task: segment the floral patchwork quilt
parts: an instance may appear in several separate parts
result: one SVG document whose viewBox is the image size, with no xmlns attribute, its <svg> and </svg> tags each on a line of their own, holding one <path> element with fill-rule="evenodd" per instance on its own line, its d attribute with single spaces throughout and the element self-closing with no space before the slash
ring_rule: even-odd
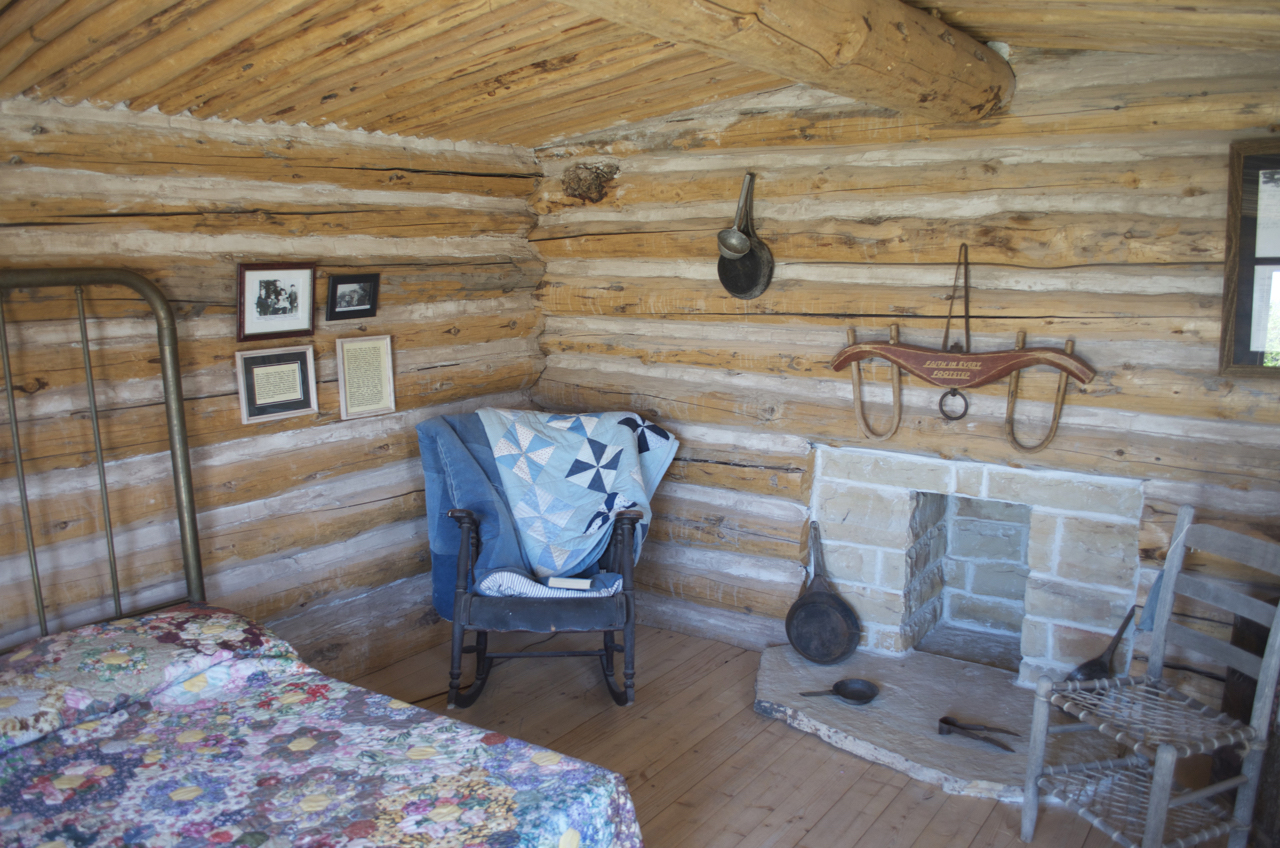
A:
<svg viewBox="0 0 1280 848">
<path fill-rule="evenodd" d="M 623 777 L 591 764 L 450 719 L 324 676 L 301 661 L 288 645 L 245 618 L 217 608 L 192 605 L 161 613 L 96 625 L 33 641 L 0 659 L 0 844 L 8 848 L 88 848 L 92 846 L 254 846 L 493 848 L 640 848 L 642 839 Z"/>
</svg>

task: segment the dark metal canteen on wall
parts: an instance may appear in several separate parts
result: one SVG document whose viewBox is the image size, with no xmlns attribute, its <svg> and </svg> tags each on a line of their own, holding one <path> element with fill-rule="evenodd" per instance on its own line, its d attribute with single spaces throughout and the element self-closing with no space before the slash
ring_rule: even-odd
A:
<svg viewBox="0 0 1280 848">
<path fill-rule="evenodd" d="M 835 355 L 831 363 L 833 370 L 839 371 L 853 364 L 855 409 L 859 426 L 867 438 L 885 440 L 895 432 L 901 420 L 900 368 L 931 384 L 946 389 L 939 401 L 939 412 L 950 421 L 959 420 L 968 413 L 968 400 L 959 390 L 980 387 L 1009 375 L 1010 379 L 1004 429 L 1008 442 L 1020 452 L 1033 453 L 1043 449 L 1055 436 L 1065 398 L 1068 376 L 1084 384 L 1091 382 L 1097 371 L 1073 353 L 1075 343 L 1068 339 L 1061 350 L 1047 347 L 1025 348 L 1025 332 L 1018 331 L 1014 349 L 977 353 L 970 350 L 970 336 L 968 246 L 961 245 L 941 350 L 898 343 L 898 324 L 890 326 L 890 342 L 856 342 L 853 330 L 849 331 L 850 344 Z M 1033 445 L 1023 445 L 1014 434 L 1014 415 L 1021 369 L 1046 364 L 1060 371 L 1051 426 L 1045 438 Z M 863 412 L 861 398 L 861 375 L 857 362 L 874 357 L 886 358 L 893 366 L 892 379 L 894 419 L 889 429 L 881 433 L 872 432 Z M 953 305 L 963 278 L 964 341 L 948 345 Z M 963 404 L 957 413 L 947 409 L 947 400 L 958 396 Z"/>
</svg>

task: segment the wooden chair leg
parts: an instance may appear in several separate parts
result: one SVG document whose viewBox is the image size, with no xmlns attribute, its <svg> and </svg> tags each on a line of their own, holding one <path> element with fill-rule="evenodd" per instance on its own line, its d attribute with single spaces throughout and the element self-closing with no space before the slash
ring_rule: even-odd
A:
<svg viewBox="0 0 1280 848">
<path fill-rule="evenodd" d="M 635 701 L 635 631 L 634 620 L 627 622 L 624 632 L 624 684 L 626 696 L 625 704 L 629 705 Z"/>
<path fill-rule="evenodd" d="M 615 703 L 620 706 L 626 706 L 634 702 L 635 675 L 634 666 L 634 623 L 628 623 L 623 630 L 623 643 L 619 646 L 614 639 L 614 631 L 605 631 L 604 648 L 600 658 L 606 684 Z M 616 678 L 613 654 L 620 650 L 623 654 L 623 681 L 620 686 Z"/>
<path fill-rule="evenodd" d="M 1048 732 L 1048 724 L 1051 704 L 1049 700 L 1053 681 L 1046 675 L 1042 675 L 1038 681 L 1033 709 L 1031 733 L 1028 745 L 1028 758 L 1025 777 L 1021 833 L 1022 841 L 1029 843 L 1033 839 L 1038 813 L 1038 782 L 1043 773 Z"/>
<path fill-rule="evenodd" d="M 604 668 L 606 675 L 612 676 L 615 672 L 614 654 L 618 646 L 614 639 L 614 631 L 605 631 L 603 636 L 604 664 Z"/>
<path fill-rule="evenodd" d="M 475 665 L 475 673 L 473 681 L 465 690 L 459 689 L 459 680 L 453 677 L 453 665 L 451 669 L 450 693 L 449 695 L 448 708 L 465 708 L 475 703 L 486 685 L 493 661 L 487 654 L 488 633 L 484 631 L 477 631 L 474 646 L 455 648 L 455 662 L 460 674 L 460 657 L 462 652 L 474 652 L 476 656 Z M 461 646 L 461 638 L 454 643 Z"/>
<path fill-rule="evenodd" d="M 450 676 L 447 708 L 455 707 L 459 691 L 461 675 L 461 661 L 464 644 L 465 634 L 462 622 L 459 617 L 454 619 L 452 630 Z"/>
<path fill-rule="evenodd" d="M 1248 841 L 1256 800 L 1257 788 L 1261 778 L 1261 771 L 1265 750 L 1259 747 L 1252 747 L 1245 755 L 1242 766 L 1242 773 L 1249 781 L 1238 787 L 1233 817 L 1235 821 L 1241 823 L 1242 827 L 1233 829 L 1229 834 L 1228 848 L 1245 848 Z"/>
<path fill-rule="evenodd" d="M 1169 804 L 1173 786 L 1174 770 L 1177 758 L 1176 749 L 1171 745 L 1159 745 L 1154 766 L 1148 806 L 1148 811 L 1142 844 L 1143 848 L 1160 848 L 1163 844 L 1163 839 Z"/>
</svg>

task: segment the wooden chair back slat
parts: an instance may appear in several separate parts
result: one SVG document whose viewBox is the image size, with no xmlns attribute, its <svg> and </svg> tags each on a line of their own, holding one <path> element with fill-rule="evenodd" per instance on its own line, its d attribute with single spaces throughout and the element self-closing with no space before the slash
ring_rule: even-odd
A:
<svg viewBox="0 0 1280 848">
<path fill-rule="evenodd" d="M 1194 524 L 1187 528 L 1185 543 L 1190 548 L 1225 557 L 1253 568 L 1263 570 L 1280 578 L 1280 544 L 1254 538 L 1208 524 Z"/>
<path fill-rule="evenodd" d="M 1169 622 L 1166 632 L 1167 641 L 1187 648 L 1257 679 L 1261 675 L 1262 661 L 1259 657 L 1231 644 L 1174 622 Z"/>
<path fill-rule="evenodd" d="M 1178 575 L 1176 590 L 1180 593 L 1250 619 L 1268 628 L 1272 625 L 1277 610 L 1276 606 L 1264 602 L 1234 590 L 1219 581 L 1183 572 Z"/>
</svg>

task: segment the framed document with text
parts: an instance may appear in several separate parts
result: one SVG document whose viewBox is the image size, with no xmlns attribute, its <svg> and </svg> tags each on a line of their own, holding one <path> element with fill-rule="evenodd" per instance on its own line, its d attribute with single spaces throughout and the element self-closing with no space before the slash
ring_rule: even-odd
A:
<svg viewBox="0 0 1280 848">
<path fill-rule="evenodd" d="M 347 419 L 377 415 L 395 411 L 394 384 L 390 335 L 337 340 L 338 375 L 341 419 Z"/>
<path fill-rule="evenodd" d="M 318 412 L 316 392 L 313 349 L 310 345 L 236 353 L 236 368 L 242 423 L 246 424 L 272 420 Z"/>
</svg>

